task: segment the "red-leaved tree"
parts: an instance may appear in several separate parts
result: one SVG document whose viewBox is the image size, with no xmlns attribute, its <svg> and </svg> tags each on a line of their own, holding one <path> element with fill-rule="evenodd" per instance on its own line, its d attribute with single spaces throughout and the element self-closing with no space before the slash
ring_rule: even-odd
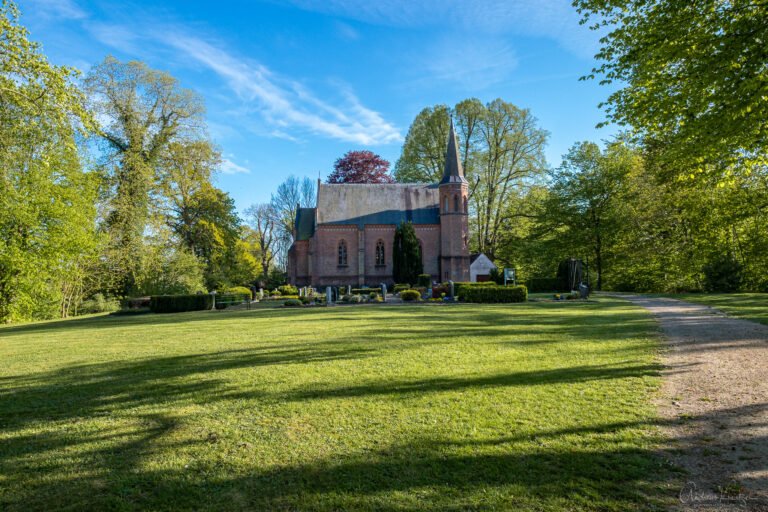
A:
<svg viewBox="0 0 768 512">
<path fill-rule="evenodd" d="M 338 159 L 334 165 L 334 170 L 328 177 L 328 183 L 392 183 L 395 182 L 388 172 L 390 163 L 374 153 L 370 151 L 349 151 L 343 157 Z"/>
</svg>

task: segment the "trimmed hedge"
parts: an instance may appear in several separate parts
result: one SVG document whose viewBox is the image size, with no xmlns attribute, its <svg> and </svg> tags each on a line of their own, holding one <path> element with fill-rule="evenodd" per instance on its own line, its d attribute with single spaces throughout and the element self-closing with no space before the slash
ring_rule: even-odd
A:
<svg viewBox="0 0 768 512">
<path fill-rule="evenodd" d="M 409 284 L 395 284 L 392 291 L 393 293 L 397 293 L 401 292 L 405 290 L 411 289 L 411 285 Z"/>
<path fill-rule="evenodd" d="M 163 295 L 150 297 L 150 310 L 155 313 L 169 313 L 190 311 L 211 310 L 213 303 L 213 297 L 209 294 L 195 294 L 193 295 Z"/>
<path fill-rule="evenodd" d="M 284 301 L 283 305 L 286 307 L 298 307 L 303 305 L 301 301 L 297 299 L 291 299 Z"/>
<path fill-rule="evenodd" d="M 216 300 L 217 310 L 219 304 L 234 305 L 238 304 L 247 303 L 251 301 L 251 296 L 250 291 L 247 293 L 225 293 L 216 295 Z"/>
<path fill-rule="evenodd" d="M 432 283 L 430 274 L 419 274 L 417 279 L 417 283 L 419 287 L 421 287 L 428 288 L 431 284 Z"/>
<path fill-rule="evenodd" d="M 562 281 L 558 278 L 531 278 L 526 283 L 528 290 L 533 293 L 542 292 L 562 292 Z"/>
<path fill-rule="evenodd" d="M 527 299 L 527 289 L 524 285 L 510 286 L 505 287 L 493 284 L 493 286 L 476 286 L 465 287 L 459 296 L 462 301 L 474 303 L 504 303 L 525 302 Z"/>
<path fill-rule="evenodd" d="M 464 290 L 469 288 L 498 286 L 497 284 L 491 281 L 486 282 L 454 282 L 454 296 L 464 296 Z M 450 292 L 450 286 L 448 286 L 449 290 Z"/>
<path fill-rule="evenodd" d="M 401 300 L 410 302 L 413 301 L 417 301 L 421 299 L 421 294 L 418 290 L 412 289 L 407 289 L 400 292 L 400 296 Z"/>
</svg>

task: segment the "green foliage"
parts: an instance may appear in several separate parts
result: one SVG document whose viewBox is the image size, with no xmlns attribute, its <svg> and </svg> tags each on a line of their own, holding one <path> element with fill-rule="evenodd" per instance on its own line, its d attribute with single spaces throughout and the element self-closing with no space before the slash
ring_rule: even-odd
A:
<svg viewBox="0 0 768 512">
<path fill-rule="evenodd" d="M 286 307 L 293 307 L 302 306 L 303 304 L 301 300 L 297 299 L 289 299 L 284 301 L 283 305 Z"/>
<path fill-rule="evenodd" d="M 437 182 L 442 175 L 449 129 L 449 117 L 453 115 L 457 130 L 465 175 L 473 186 L 469 206 L 473 250 L 483 252 L 493 260 L 507 220 L 505 213 L 509 204 L 520 195 L 530 183 L 544 172 L 546 165 L 543 152 L 548 135 L 538 124 L 531 112 L 499 99 L 484 104 L 474 97 L 458 103 L 453 109 L 440 105 L 425 109 L 417 116 L 410 128 L 395 170 L 395 177 L 400 182 Z"/>
<path fill-rule="evenodd" d="M 116 275 L 115 292 L 119 295 L 126 295 L 136 288 L 137 262 L 135 255 L 141 251 L 144 232 L 151 213 L 150 197 L 156 184 L 162 180 L 159 174 L 161 158 L 172 142 L 179 140 L 182 134 L 198 133 L 204 107 L 199 97 L 189 90 L 180 87 L 177 80 L 166 73 L 151 69 L 141 62 L 135 61 L 124 63 L 108 56 L 102 63 L 93 67 L 84 82 L 93 109 L 102 123 L 97 131 L 103 141 L 105 152 L 104 172 L 108 181 L 109 198 L 105 226 L 110 242 L 106 255 L 110 262 L 111 272 Z"/>
<path fill-rule="evenodd" d="M 416 117 L 412 123 L 406 136 L 401 155 L 395 166 L 394 175 L 397 182 L 403 183 L 416 182 L 435 183 L 440 181 L 444 168 L 445 162 L 446 142 L 448 138 L 451 109 L 445 105 L 436 105 L 432 107 L 424 108 Z"/>
<path fill-rule="evenodd" d="M 96 174 L 83 172 L 76 140 L 94 124 L 85 107 L 83 95 L 73 83 L 78 74 L 74 69 L 50 65 L 39 45 L 29 40 L 27 30 L 18 23 L 19 12 L 12 0 L 0 3 L 0 323 L 67 316 L 75 311 L 84 297 L 94 293 L 88 271 L 96 266 L 99 240 L 95 227 L 98 180 Z"/>
<path fill-rule="evenodd" d="M 285 284 L 287 285 L 282 285 L 277 288 L 277 291 L 282 295 L 298 295 L 299 292 L 297 287 L 294 286 L 289 284 Z"/>
<path fill-rule="evenodd" d="M 375 295 L 381 294 L 381 289 L 379 288 L 352 288 L 351 290 L 351 294 L 356 295 L 364 295 L 377 294 Z"/>
<path fill-rule="evenodd" d="M 459 295 L 462 301 L 466 302 L 481 303 L 508 303 L 523 302 L 527 301 L 528 290 L 524 285 L 510 286 L 499 286 L 495 284 L 491 286 L 473 286 L 463 287 Z"/>
<path fill-rule="evenodd" d="M 411 285 L 409 284 L 395 284 L 392 291 L 394 293 L 398 293 L 403 291 L 404 290 L 411 289 Z"/>
<path fill-rule="evenodd" d="M 744 270 L 742 265 L 730 254 L 721 254 L 715 256 L 712 260 L 703 267 L 704 281 L 704 289 L 709 292 L 735 292 L 741 289 L 744 279 Z"/>
<path fill-rule="evenodd" d="M 136 261 L 135 268 L 134 287 L 131 291 L 133 295 L 178 295 L 191 294 L 208 291 L 204 285 L 203 264 L 187 249 L 175 247 L 172 242 L 159 233 L 155 237 L 145 239 L 144 244 L 139 248 L 140 252 L 134 255 Z"/>
<path fill-rule="evenodd" d="M 496 268 L 492 268 L 489 272 L 489 277 L 491 281 L 497 284 L 504 284 L 504 275 L 503 270 Z"/>
<path fill-rule="evenodd" d="M 526 286 L 529 292 L 533 293 L 561 291 L 562 280 L 556 277 L 554 278 L 532 278 L 526 281 Z"/>
<path fill-rule="evenodd" d="M 405 283 L 409 283 L 416 282 L 419 275 L 423 273 L 423 264 L 420 246 L 412 222 L 403 222 L 396 228 L 394 236 L 392 260 L 393 262 L 393 276 L 396 282 Z"/>
<path fill-rule="evenodd" d="M 120 309 L 120 303 L 117 299 L 111 298 L 106 298 L 102 293 L 97 293 L 89 299 L 82 302 L 82 304 L 77 309 L 76 314 L 88 314 L 112 312 L 116 311 Z"/>
<path fill-rule="evenodd" d="M 497 286 L 496 283 L 488 281 L 490 282 L 454 282 L 454 292 L 455 296 L 463 297 L 465 290 L 469 288 L 484 287 L 490 287 Z"/>
<path fill-rule="evenodd" d="M 233 287 L 224 288 L 221 292 L 223 294 L 236 294 L 246 296 L 250 298 L 253 298 L 251 290 L 249 288 L 241 286 L 235 286 Z"/>
<path fill-rule="evenodd" d="M 664 162 L 665 173 L 699 176 L 703 173 L 722 180 L 733 172 L 747 175 L 765 168 L 768 136 L 768 102 L 766 96 L 768 49 L 768 27 L 765 2 L 745 0 L 730 1 L 708 0 L 681 3 L 673 0 L 576 0 L 574 4 L 593 28 L 603 30 L 602 46 L 596 57 L 602 62 L 588 78 L 602 75 L 604 84 L 620 84 L 605 104 L 608 122 L 632 126 L 645 141 L 648 148 Z"/>
<path fill-rule="evenodd" d="M 166 295 L 152 296 L 150 300 L 150 308 L 153 313 L 170 313 L 192 311 L 208 310 L 212 309 L 213 303 L 213 297 L 209 294 L 196 294 L 192 295 Z"/>
<path fill-rule="evenodd" d="M 431 275 L 427 274 L 419 274 L 417 277 L 417 286 L 422 287 L 428 287 L 430 286 L 432 282 Z"/>
<path fill-rule="evenodd" d="M 417 301 L 421 300 L 421 292 L 417 290 L 413 289 L 407 289 L 409 290 L 404 290 L 400 292 L 400 296 L 401 300 L 408 302 Z"/>
</svg>

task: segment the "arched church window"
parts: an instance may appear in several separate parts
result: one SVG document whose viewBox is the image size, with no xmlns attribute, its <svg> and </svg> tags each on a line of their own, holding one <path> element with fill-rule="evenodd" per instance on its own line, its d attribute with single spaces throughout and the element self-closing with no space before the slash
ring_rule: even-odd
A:
<svg viewBox="0 0 768 512">
<path fill-rule="evenodd" d="M 338 249 L 338 265 L 347 265 L 347 246 L 345 240 L 339 240 Z"/>
<path fill-rule="evenodd" d="M 379 239 L 376 245 L 376 265 L 381 266 L 385 265 L 385 249 L 383 240 Z"/>
<path fill-rule="evenodd" d="M 460 212 L 459 205 L 459 199 L 457 195 L 454 195 L 454 211 L 456 212 Z"/>
</svg>

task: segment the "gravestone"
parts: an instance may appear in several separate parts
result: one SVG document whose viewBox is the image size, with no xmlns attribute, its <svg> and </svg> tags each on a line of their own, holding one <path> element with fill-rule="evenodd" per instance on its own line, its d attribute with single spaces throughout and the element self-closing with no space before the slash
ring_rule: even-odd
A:
<svg viewBox="0 0 768 512">
<path fill-rule="evenodd" d="M 326 287 L 326 304 L 327 306 L 332 304 L 332 291 L 331 287 Z"/>
</svg>

